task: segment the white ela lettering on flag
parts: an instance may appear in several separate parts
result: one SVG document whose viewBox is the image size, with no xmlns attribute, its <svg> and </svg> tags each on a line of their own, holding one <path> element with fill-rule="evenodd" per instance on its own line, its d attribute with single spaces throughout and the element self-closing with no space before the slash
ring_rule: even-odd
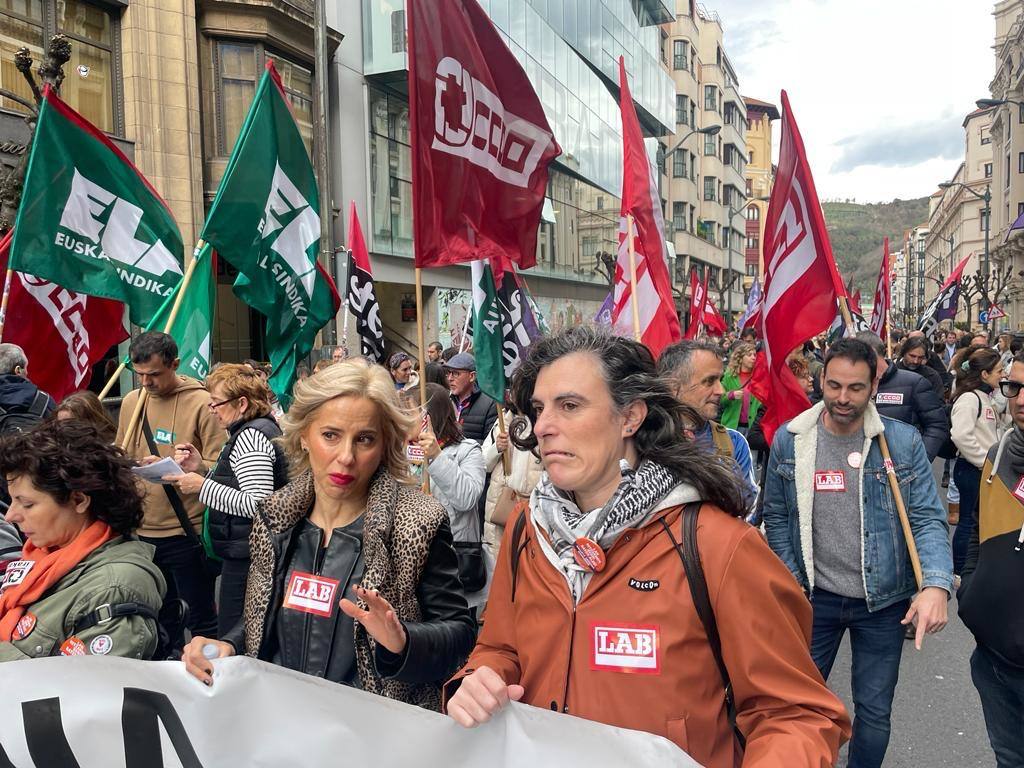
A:
<svg viewBox="0 0 1024 768">
<path fill-rule="evenodd" d="M 69 232 L 56 232 L 54 245 L 81 255 L 101 260 L 118 262 L 117 273 L 125 283 L 163 297 L 168 296 L 175 286 L 138 273 L 143 272 L 156 277 L 169 272 L 181 277 L 182 271 L 177 260 L 159 239 L 151 245 L 134 238 L 144 213 L 143 209 L 119 197 L 84 176 L 75 168 L 70 192 L 61 216 L 60 227 Z"/>
<path fill-rule="evenodd" d="M 102 655 L 83 658 L 50 657 L 0 665 L 0 742 L 10 765 L 57 765 L 210 768 L 249 768 L 255 764 L 304 768 L 338 765 L 342 753 L 345 764 L 392 768 L 444 765 L 453 768 L 487 765 L 491 768 L 536 768 L 540 754 L 544 765 L 631 765 L 699 768 L 698 764 L 667 739 L 644 732 L 613 727 L 515 702 L 479 728 L 465 729 L 440 714 L 241 656 L 214 661 L 214 686 L 208 687 L 189 675 L 181 662 L 148 662 Z"/>
<path fill-rule="evenodd" d="M 276 282 L 284 289 L 292 311 L 302 326 L 306 321 L 308 299 L 312 297 L 316 277 L 315 262 L 311 261 L 307 253 L 310 246 L 318 242 L 320 238 L 320 217 L 277 162 L 266 205 L 264 217 L 260 224 L 260 231 L 264 241 L 277 231 L 277 236 L 270 245 L 270 250 L 279 255 L 294 274 L 295 278 L 288 274 L 276 262 L 270 266 Z M 306 297 L 300 296 L 295 284 L 297 277 Z M 266 270 L 268 260 L 265 254 L 258 264 Z"/>
</svg>

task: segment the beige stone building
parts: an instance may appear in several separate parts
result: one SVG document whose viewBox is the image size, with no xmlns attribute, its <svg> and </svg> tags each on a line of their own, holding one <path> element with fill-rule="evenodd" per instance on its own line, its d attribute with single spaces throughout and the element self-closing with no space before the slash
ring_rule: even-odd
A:
<svg viewBox="0 0 1024 768">
<path fill-rule="evenodd" d="M 746 137 L 747 161 L 745 172 L 747 203 L 745 214 L 746 221 L 745 264 L 744 287 L 749 288 L 756 279 L 763 282 L 764 268 L 764 229 L 767 210 L 775 175 L 775 167 L 772 161 L 772 122 L 781 118 L 777 107 L 773 104 L 749 97 L 745 97 L 747 121 L 749 126 Z"/>
<path fill-rule="evenodd" d="M 676 290 L 685 294 L 690 268 L 710 272 L 710 284 L 721 289 L 711 294 L 724 316 L 740 314 L 744 308 L 743 286 L 746 188 L 744 173 L 747 163 L 747 109 L 739 91 L 737 75 L 724 49 L 722 22 L 718 14 L 688 0 L 676 0 L 676 21 L 664 26 L 672 52 L 669 69 L 676 86 L 676 132 L 666 139 L 669 148 L 666 210 L 676 256 L 675 276 Z M 717 133 L 699 133 L 718 125 Z M 684 300 L 680 310 L 685 313 L 688 305 Z"/>
<path fill-rule="evenodd" d="M 991 127 L 996 108 L 976 109 L 966 116 L 962 124 L 965 134 L 965 158 L 952 177 L 930 198 L 929 229 L 925 250 L 925 290 L 926 302 L 934 296 L 943 281 L 963 258 L 970 257 L 963 271 L 964 277 L 980 275 L 983 268 L 986 232 L 985 202 L 981 199 L 990 188 L 993 172 Z M 979 326 L 982 304 L 979 295 L 969 291 L 961 293 L 957 321 Z"/>
</svg>

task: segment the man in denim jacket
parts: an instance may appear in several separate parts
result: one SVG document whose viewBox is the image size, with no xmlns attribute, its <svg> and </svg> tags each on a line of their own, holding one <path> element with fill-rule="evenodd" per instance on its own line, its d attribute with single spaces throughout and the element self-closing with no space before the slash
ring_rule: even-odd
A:
<svg viewBox="0 0 1024 768">
<path fill-rule="evenodd" d="M 916 623 L 915 646 L 920 649 L 925 634 L 940 631 L 947 622 L 947 601 L 952 592 L 952 560 L 945 517 L 922 440 L 915 427 L 878 415 L 873 402 L 877 356 L 866 344 L 855 339 L 842 339 L 827 352 L 822 373 L 823 401 L 779 428 L 773 442 L 765 492 L 764 521 L 769 544 L 811 597 L 813 608 L 812 657 L 827 680 L 845 630 L 850 629 L 853 661 L 852 684 L 855 718 L 849 752 L 849 768 L 881 766 L 889 740 L 891 707 L 898 675 L 905 625 Z M 921 562 L 923 583 L 919 592 L 877 439 L 884 430 Z"/>
</svg>

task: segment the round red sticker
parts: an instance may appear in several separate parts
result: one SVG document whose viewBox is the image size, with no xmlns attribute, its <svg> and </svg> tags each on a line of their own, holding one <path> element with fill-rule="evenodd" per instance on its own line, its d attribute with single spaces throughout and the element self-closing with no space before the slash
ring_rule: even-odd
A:
<svg viewBox="0 0 1024 768">
<path fill-rule="evenodd" d="M 31 613 L 25 613 L 18 622 L 13 631 L 12 636 L 14 640 L 22 640 L 30 634 L 34 628 L 37 620 L 35 615 Z"/>
<path fill-rule="evenodd" d="M 574 559 L 579 566 L 594 572 L 600 572 L 605 566 L 606 562 L 605 555 L 598 543 L 587 537 L 580 537 L 575 542 L 573 546 Z"/>
</svg>

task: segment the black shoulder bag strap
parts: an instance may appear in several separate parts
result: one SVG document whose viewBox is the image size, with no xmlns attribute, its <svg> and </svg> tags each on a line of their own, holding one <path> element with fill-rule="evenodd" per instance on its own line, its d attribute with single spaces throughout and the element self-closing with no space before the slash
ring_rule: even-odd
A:
<svg viewBox="0 0 1024 768">
<path fill-rule="evenodd" d="M 41 390 L 37 390 L 37 392 L 33 399 L 33 401 L 28 410 L 29 414 L 34 415 L 41 419 L 45 417 L 46 408 L 49 402 L 49 396 Z"/>
<path fill-rule="evenodd" d="M 146 619 L 158 622 L 157 614 L 147 605 L 136 602 L 128 602 L 124 603 L 106 604 L 99 606 L 94 610 L 79 617 L 75 622 L 73 632 L 77 634 L 98 625 L 107 623 L 116 618 L 134 615 L 139 615 Z"/>
<path fill-rule="evenodd" d="M 203 546 L 186 512 L 181 498 L 177 491 L 167 484 L 161 486 L 166 494 L 169 502 L 185 534 L 193 544 Z M 140 422 L 151 453 L 155 456 L 159 455 L 151 428 L 148 423 L 148 419 L 144 416 Z"/>
<path fill-rule="evenodd" d="M 721 643 L 716 620 L 708 593 L 708 587 L 698 551 L 696 531 L 700 502 L 693 502 L 685 505 L 682 512 L 682 544 L 678 542 L 663 517 L 660 521 L 673 544 L 682 562 L 691 594 L 697 613 L 705 632 L 725 689 L 725 701 L 728 719 L 741 749 L 745 749 L 746 739 L 737 726 L 737 713 L 730 678 L 722 656 Z"/>
<path fill-rule="evenodd" d="M 524 534 L 527 520 L 528 509 L 524 509 L 517 518 L 514 524 L 511 541 L 511 559 L 512 585 L 511 600 L 514 604 L 517 584 L 518 567 L 522 551 L 526 544 L 522 539 Z"/>
</svg>

